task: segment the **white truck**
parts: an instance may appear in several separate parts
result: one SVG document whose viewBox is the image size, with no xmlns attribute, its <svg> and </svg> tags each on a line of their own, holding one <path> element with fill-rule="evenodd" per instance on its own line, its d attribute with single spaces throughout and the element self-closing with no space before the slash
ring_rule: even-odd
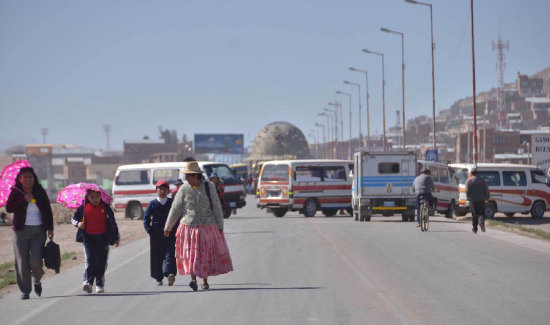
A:
<svg viewBox="0 0 550 325">
<path fill-rule="evenodd" d="M 352 200 L 353 214 L 356 221 L 370 221 L 373 214 L 381 214 L 385 216 L 392 216 L 396 214 L 402 214 L 402 221 L 414 221 L 415 213 L 415 196 L 410 190 L 416 174 L 417 157 L 414 151 L 374 152 L 367 149 L 361 149 L 354 154 L 354 176 L 352 190 Z"/>
</svg>

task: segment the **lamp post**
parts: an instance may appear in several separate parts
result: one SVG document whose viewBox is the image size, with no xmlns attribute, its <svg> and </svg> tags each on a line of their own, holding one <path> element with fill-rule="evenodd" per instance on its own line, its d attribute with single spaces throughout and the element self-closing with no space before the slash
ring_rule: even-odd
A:
<svg viewBox="0 0 550 325">
<path fill-rule="evenodd" d="M 432 95 L 433 117 L 433 141 L 434 151 L 436 148 L 436 131 L 435 108 L 435 84 L 434 61 L 434 51 L 435 45 L 434 47 L 433 32 L 433 21 L 432 4 L 413 0 L 403 0 L 406 2 L 413 4 L 417 4 L 421 5 L 428 6 L 430 10 L 430 16 L 431 38 L 431 49 L 432 71 Z M 473 15 L 473 9 L 472 12 Z M 475 101 L 474 104 L 475 106 Z"/>
<path fill-rule="evenodd" d="M 361 99 L 360 88 L 360 84 L 352 82 L 347 81 L 343 81 L 344 84 L 352 85 L 357 87 L 358 89 L 358 97 L 359 117 L 359 139 L 359 143 L 360 148 L 363 144 L 363 141 L 361 123 Z"/>
<path fill-rule="evenodd" d="M 327 119 L 326 130 L 327 128 L 327 139 L 329 143 L 333 143 L 332 142 L 333 133 L 331 133 L 332 126 L 331 115 L 324 112 L 320 113 L 317 114 L 320 116 L 325 116 Z M 330 145 L 328 145 L 329 149 L 328 151 L 329 153 L 332 151 L 330 147 L 332 146 Z M 330 156 L 331 155 L 326 155 L 329 156 L 328 158 L 330 158 Z"/>
<path fill-rule="evenodd" d="M 477 117 L 476 94 L 476 84 L 475 63 L 475 59 L 474 26 L 474 15 L 473 0 L 471 0 L 471 24 L 472 56 L 473 80 L 473 123 L 474 131 L 473 138 L 474 144 L 473 153 L 474 165 L 477 165 L 478 159 L 478 149 L 477 126 Z M 435 138 L 435 132 L 434 134 L 434 140 Z"/>
<path fill-rule="evenodd" d="M 333 129 L 334 141 L 332 147 L 332 154 L 333 158 L 336 158 L 337 157 L 336 152 L 337 154 L 337 148 L 336 150 L 338 139 L 338 127 L 337 129 L 338 121 L 338 113 L 337 109 L 332 110 L 327 108 L 324 108 L 324 111 L 328 113 L 329 112 L 335 113 L 334 114 L 334 120 Z"/>
<path fill-rule="evenodd" d="M 351 94 L 349 93 L 344 92 L 340 91 L 336 91 L 336 95 L 337 94 L 348 96 L 349 102 L 349 133 L 348 152 L 348 159 L 351 159 L 351 150 L 352 144 L 351 146 L 352 138 L 352 127 L 351 122 L 352 118 L 351 105 Z"/>
<path fill-rule="evenodd" d="M 312 129 L 308 134 L 308 136 L 312 137 L 314 141 L 314 145 L 316 149 L 316 152 L 318 152 L 317 141 L 317 139 L 315 134 Z"/>
<path fill-rule="evenodd" d="M 380 30 L 384 32 L 390 33 L 397 34 L 401 36 L 402 46 L 402 101 L 403 105 L 402 114 L 402 119 L 403 131 L 402 129 L 403 137 L 403 149 L 405 149 L 405 128 L 406 124 L 405 117 L 405 82 L 404 73 L 405 69 L 404 56 L 404 33 L 402 32 L 395 31 L 385 28 L 381 28 Z"/>
<path fill-rule="evenodd" d="M 323 158 L 326 158 L 326 136 L 325 125 L 321 123 L 315 123 L 315 126 L 320 127 L 322 129 L 323 135 Z"/>
<path fill-rule="evenodd" d="M 319 155 L 319 135 L 318 130 L 314 129 L 311 129 L 310 132 L 315 134 L 316 148 L 316 158 L 320 158 Z"/>
<path fill-rule="evenodd" d="M 343 123 L 342 108 L 341 103 L 340 103 L 337 101 L 333 102 L 329 102 L 328 105 L 333 106 L 334 106 L 338 113 L 337 113 L 338 118 L 336 119 L 340 121 L 340 136 L 339 140 L 342 141 L 344 140 L 343 133 Z M 337 139 L 338 137 L 338 132 L 336 131 Z"/>
<path fill-rule="evenodd" d="M 386 133 L 385 112 L 385 82 L 384 61 L 384 54 L 380 52 L 371 51 L 366 49 L 361 50 L 366 53 L 381 56 L 382 60 L 382 86 L 383 94 L 382 92 L 383 98 L 383 151 L 386 151 Z"/>
<path fill-rule="evenodd" d="M 368 71 L 354 68 L 354 67 L 347 68 L 351 71 L 365 73 L 366 79 L 366 95 L 367 115 L 367 147 L 369 148 L 371 147 L 370 136 L 370 112 L 369 101 L 370 95 L 368 89 Z"/>
</svg>

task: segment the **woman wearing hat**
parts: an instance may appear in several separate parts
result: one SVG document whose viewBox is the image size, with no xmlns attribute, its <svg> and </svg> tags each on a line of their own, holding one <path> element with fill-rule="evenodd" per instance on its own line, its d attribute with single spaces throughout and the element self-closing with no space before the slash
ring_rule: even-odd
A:
<svg viewBox="0 0 550 325">
<path fill-rule="evenodd" d="M 159 286 L 163 284 L 163 278 L 167 276 L 168 285 L 172 286 L 175 280 L 176 269 L 175 252 L 175 231 L 171 232 L 167 238 L 163 236 L 164 227 L 170 210 L 172 205 L 173 199 L 168 197 L 169 189 L 169 183 L 165 180 L 159 180 L 156 185 L 157 198 L 150 202 L 145 212 L 143 221 L 145 230 L 150 235 L 150 274 Z"/>
<path fill-rule="evenodd" d="M 177 193 L 164 228 L 164 235 L 168 237 L 180 215 L 184 215 L 176 231 L 176 263 L 179 275 L 191 275 L 191 281 L 189 285 L 195 292 L 198 288 L 196 278 L 197 276 L 203 279 L 201 288 L 208 291 L 209 287 L 207 277 L 227 273 L 233 270 L 230 254 L 223 232 L 223 226 L 224 220 L 221 205 L 214 185 L 203 179 L 201 169 L 196 161 L 185 162 L 183 170 L 187 183 L 181 186 Z"/>
</svg>

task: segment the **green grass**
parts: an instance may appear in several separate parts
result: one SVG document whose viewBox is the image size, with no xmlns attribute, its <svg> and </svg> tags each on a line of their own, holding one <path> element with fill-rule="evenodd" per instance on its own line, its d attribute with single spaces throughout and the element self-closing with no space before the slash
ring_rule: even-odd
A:
<svg viewBox="0 0 550 325">
<path fill-rule="evenodd" d="M 0 264 L 0 289 L 16 283 L 16 276 L 14 266 L 14 262 L 10 262 L 8 263 Z"/>
<path fill-rule="evenodd" d="M 535 229 L 527 227 L 522 226 L 518 224 L 510 224 L 503 222 L 500 221 L 487 219 L 486 221 L 489 225 L 496 226 L 501 226 L 510 229 L 518 230 L 532 234 L 538 237 L 546 240 L 550 240 L 550 233 L 539 229 Z"/>
<path fill-rule="evenodd" d="M 0 290 L 8 286 L 16 283 L 16 276 L 14 262 L 7 262 L 9 263 L 0 264 Z M 76 252 L 72 251 L 73 252 L 66 252 L 61 255 L 61 260 L 68 260 L 76 256 Z"/>
<path fill-rule="evenodd" d="M 73 252 L 66 252 L 61 255 L 61 259 L 62 261 L 70 259 L 74 256 L 76 256 L 76 252 L 72 251 Z"/>
</svg>

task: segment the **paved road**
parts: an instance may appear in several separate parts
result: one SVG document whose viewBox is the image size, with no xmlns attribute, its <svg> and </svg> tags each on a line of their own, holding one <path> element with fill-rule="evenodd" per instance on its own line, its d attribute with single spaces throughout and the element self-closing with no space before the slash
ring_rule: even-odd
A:
<svg viewBox="0 0 550 325">
<path fill-rule="evenodd" d="M 232 255 L 235 271 L 229 274 L 211 278 L 211 291 L 193 292 L 186 286 L 190 278 L 179 276 L 174 287 L 157 287 L 148 276 L 148 241 L 140 240 L 111 251 L 105 295 L 84 295 L 80 289 L 82 265 L 44 281 L 42 298 L 31 297 L 29 301 L 20 301 L 16 293 L 0 299 L 0 324 L 83 324 L 118 324 L 276 324 L 550 324 L 550 243 L 494 230 L 473 235 L 468 224 L 442 218 L 432 218 L 429 232 L 423 233 L 411 223 L 402 223 L 399 218 L 375 218 L 369 223 L 354 222 L 350 217 L 325 217 L 305 218 L 295 213 L 289 213 L 283 218 L 276 218 L 256 209 L 251 197 L 246 208 L 226 221 L 226 235 Z"/>
</svg>

